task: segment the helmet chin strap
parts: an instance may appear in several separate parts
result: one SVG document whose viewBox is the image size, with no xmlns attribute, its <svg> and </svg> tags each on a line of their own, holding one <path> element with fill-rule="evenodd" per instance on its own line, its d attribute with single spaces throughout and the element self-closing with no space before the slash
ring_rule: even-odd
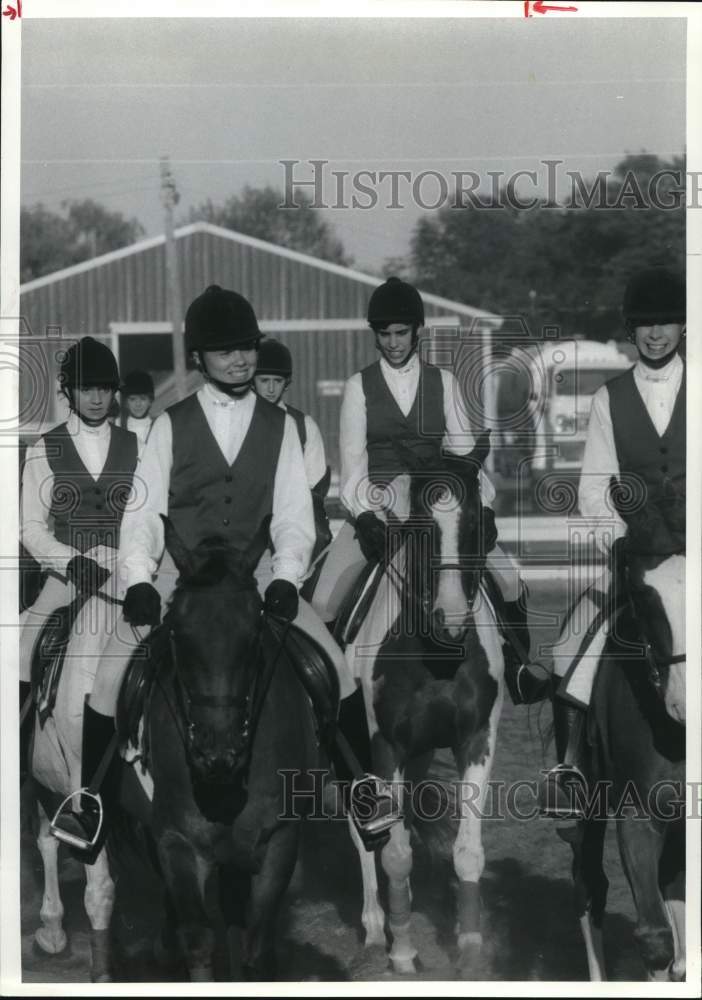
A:
<svg viewBox="0 0 702 1000">
<path fill-rule="evenodd" d="M 661 358 L 652 359 L 645 356 L 640 352 L 640 359 L 645 366 L 655 370 L 656 369 L 660 369 L 664 367 L 671 361 L 677 350 L 677 347 Z"/>
<path fill-rule="evenodd" d="M 237 398 L 246 394 L 251 388 L 253 384 L 253 376 L 245 381 L 236 384 L 226 383 L 212 377 L 203 367 L 203 375 L 217 390 L 231 398 Z"/>
</svg>

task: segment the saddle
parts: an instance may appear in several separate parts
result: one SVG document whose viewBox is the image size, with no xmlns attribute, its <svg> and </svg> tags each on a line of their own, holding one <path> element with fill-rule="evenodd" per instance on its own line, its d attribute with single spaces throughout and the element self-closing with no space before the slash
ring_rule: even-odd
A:
<svg viewBox="0 0 702 1000">
<path fill-rule="evenodd" d="M 40 725 L 43 729 L 55 706 L 58 688 L 62 673 L 67 649 L 73 626 L 85 599 L 77 596 L 70 604 L 61 606 L 53 611 L 41 630 L 33 650 L 31 668 L 31 688 L 33 701 L 36 706 Z"/>
<path fill-rule="evenodd" d="M 285 625 L 273 618 L 267 616 L 262 635 L 264 657 L 273 658 L 277 656 L 284 636 L 284 651 L 314 707 L 320 745 L 328 746 L 333 736 L 338 715 L 340 695 L 339 682 L 335 667 L 322 646 L 295 625 L 289 625 L 285 635 Z"/>
</svg>

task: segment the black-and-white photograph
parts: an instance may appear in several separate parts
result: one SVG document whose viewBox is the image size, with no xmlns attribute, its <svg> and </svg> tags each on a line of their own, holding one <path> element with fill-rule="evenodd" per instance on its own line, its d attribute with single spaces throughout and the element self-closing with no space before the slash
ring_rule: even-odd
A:
<svg viewBox="0 0 702 1000">
<path fill-rule="evenodd" d="M 699 322 L 699 110 L 690 97 L 702 30 L 690 4 L 501 3 L 335 4 L 296 14 L 294 5 L 226 10 L 188 2 L 89 12 L 3 0 L 3 283 L 0 340 L 2 480 L 2 993 L 69 993 L 102 983 L 176 992 L 196 983 L 367 986 L 400 996 L 421 980 L 429 993 L 526 990 L 566 995 L 582 984 L 673 982 L 680 997 L 699 989 L 700 482 L 698 402 L 686 383 L 699 384 L 700 345 L 688 344 L 687 305 Z"/>
</svg>

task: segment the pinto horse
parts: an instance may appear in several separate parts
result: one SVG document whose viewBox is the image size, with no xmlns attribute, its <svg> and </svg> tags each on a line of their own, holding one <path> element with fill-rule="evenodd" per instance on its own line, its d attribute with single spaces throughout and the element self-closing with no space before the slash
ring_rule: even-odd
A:
<svg viewBox="0 0 702 1000">
<path fill-rule="evenodd" d="M 166 518 L 166 546 L 181 575 L 163 623 L 149 638 L 164 651 L 156 668 L 143 719 L 143 747 L 148 747 L 148 766 L 154 793 L 144 817 L 166 887 L 167 914 L 174 922 L 191 981 L 213 980 L 214 931 L 205 904 L 207 884 L 215 878 L 231 952 L 240 968 L 230 969 L 233 979 L 269 980 L 275 977 L 275 918 L 297 860 L 300 826 L 306 803 L 291 812 L 280 771 L 290 768 L 300 775 L 300 789 L 310 768 L 319 762 L 314 719 L 308 698 L 281 645 L 264 624 L 262 606 L 253 575 L 254 559 L 213 538 L 188 552 Z M 113 889 L 104 850 L 93 869 L 101 873 L 101 924 L 106 933 L 112 908 Z M 94 957 L 93 978 L 109 979 L 109 958 L 103 958 L 97 971 Z M 136 780 L 131 772 L 122 783 L 122 804 Z M 58 891 L 53 850 L 53 871 L 46 868 L 46 880 Z"/>
<path fill-rule="evenodd" d="M 573 873 L 591 980 L 605 980 L 602 929 L 608 884 L 602 865 L 603 844 L 608 814 L 615 819 L 620 857 L 637 909 L 636 940 L 649 980 L 683 980 L 685 971 L 685 555 L 655 555 L 672 549 L 666 536 L 660 546 L 659 532 L 668 533 L 660 517 L 648 508 L 628 514 L 615 487 L 611 497 L 628 526 L 627 539 L 634 543 L 614 579 L 625 606 L 604 650 L 586 720 L 587 738 L 580 760 L 590 788 L 584 817 L 570 836 L 574 853 Z"/>
<path fill-rule="evenodd" d="M 489 451 L 489 433 L 483 433 L 468 457 L 437 457 L 431 468 L 414 463 L 412 454 L 405 456 L 412 473 L 397 477 L 388 487 L 394 495 L 390 520 L 390 556 L 386 574 L 348 656 L 353 670 L 360 677 L 369 721 L 374 768 L 379 776 L 394 782 L 403 803 L 406 821 L 393 827 L 379 858 L 389 881 L 389 927 L 392 938 L 390 960 L 396 973 L 413 974 L 417 953 L 410 934 L 412 853 L 409 824 L 411 812 L 421 815 L 423 794 L 421 783 L 412 790 L 402 781 L 408 764 L 427 764 L 436 748 L 451 748 L 461 780 L 458 786 L 460 815 L 452 857 L 458 881 L 456 927 L 459 953 L 458 974 L 468 973 L 481 947 L 479 883 L 484 866 L 484 852 L 481 843 L 481 814 L 495 749 L 498 721 L 502 707 L 504 661 L 494 611 L 481 584 L 486 556 L 478 472 Z M 367 945 L 385 945 L 384 914 L 378 900 L 375 858 L 363 850 L 352 825 L 351 831 L 361 859 L 364 891 L 363 921 Z"/>
</svg>

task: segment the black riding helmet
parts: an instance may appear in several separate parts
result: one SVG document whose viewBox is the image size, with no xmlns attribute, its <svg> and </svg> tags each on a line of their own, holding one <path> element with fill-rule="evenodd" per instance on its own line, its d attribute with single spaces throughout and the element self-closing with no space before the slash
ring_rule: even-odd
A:
<svg viewBox="0 0 702 1000">
<path fill-rule="evenodd" d="M 264 338 L 259 346 L 256 375 L 270 375 L 279 376 L 289 380 L 292 376 L 292 357 L 288 348 L 280 342 L 274 339 Z"/>
<path fill-rule="evenodd" d="M 686 315 L 686 289 L 684 276 L 662 267 L 644 269 L 631 277 L 625 289 L 622 308 L 623 317 L 628 330 L 632 332 L 638 326 L 673 323 L 685 323 Z"/>
<path fill-rule="evenodd" d="M 424 325 L 425 318 L 423 300 L 415 287 L 397 277 L 392 276 L 374 290 L 369 301 L 367 317 L 369 325 L 376 331 L 384 328 L 393 323 L 406 323 L 416 329 Z"/>
<path fill-rule="evenodd" d="M 243 349 L 256 347 L 261 335 L 253 308 L 246 298 L 236 292 L 224 289 L 217 285 L 211 285 L 190 304 L 185 316 L 185 345 L 188 352 L 194 351 L 234 349 L 238 347 Z"/>
<path fill-rule="evenodd" d="M 119 388 L 120 382 L 117 362 L 111 350 L 104 344 L 87 335 L 71 347 L 65 354 L 61 362 L 58 378 L 62 388 L 68 390 L 80 387 L 108 386 L 115 390 Z"/>
<path fill-rule="evenodd" d="M 140 370 L 135 370 L 128 373 L 124 378 L 121 386 L 121 390 L 123 397 L 127 397 L 131 395 L 145 395 L 154 398 L 155 392 L 154 382 L 151 376 L 148 372 Z"/>
</svg>

